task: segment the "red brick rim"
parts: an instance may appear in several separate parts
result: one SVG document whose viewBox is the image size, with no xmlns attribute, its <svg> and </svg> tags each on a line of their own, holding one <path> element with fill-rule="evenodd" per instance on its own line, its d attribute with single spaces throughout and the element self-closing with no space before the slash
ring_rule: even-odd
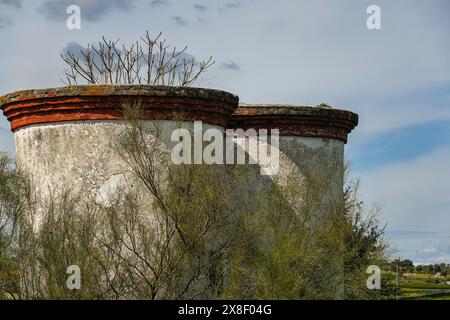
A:
<svg viewBox="0 0 450 320">
<path fill-rule="evenodd" d="M 34 124 L 41 124 L 65 121 L 96 120 L 119 120 L 123 118 L 122 111 L 123 103 L 130 100 L 139 100 L 143 102 L 145 119 L 173 119 L 176 113 L 181 120 L 200 120 L 206 123 L 225 127 L 229 118 L 238 105 L 238 97 L 226 92 L 212 89 L 159 86 L 131 85 L 86 85 L 44 89 L 19 91 L 0 97 L 0 107 L 11 124 L 11 130 L 15 130 L 21 127 Z"/>
<path fill-rule="evenodd" d="M 87 85 L 45 89 L 19 91 L 0 97 L 0 108 L 11 123 L 12 131 L 24 126 L 65 121 L 96 120 L 122 120 L 122 105 L 125 100 L 140 99 L 144 104 L 145 116 L 149 119 L 173 119 L 175 113 L 184 120 L 198 120 L 211 124 L 234 129 L 279 129 L 281 135 L 288 136 L 316 137 L 334 139 L 347 142 L 347 136 L 358 123 L 358 115 L 348 111 L 335 109 L 286 105 L 253 105 L 243 104 L 238 107 L 238 97 L 226 92 L 212 89 L 135 85 Z"/>
<path fill-rule="evenodd" d="M 354 113 L 344 110 L 327 108 L 286 105 L 269 105 L 255 104 L 257 105 L 242 104 L 236 110 L 229 120 L 228 127 L 234 129 L 240 128 L 245 130 L 250 128 L 259 129 L 280 129 L 280 135 L 287 136 L 292 136 L 313 137 L 335 139 L 342 141 L 346 144 L 348 135 L 358 124 L 358 115 Z"/>
</svg>

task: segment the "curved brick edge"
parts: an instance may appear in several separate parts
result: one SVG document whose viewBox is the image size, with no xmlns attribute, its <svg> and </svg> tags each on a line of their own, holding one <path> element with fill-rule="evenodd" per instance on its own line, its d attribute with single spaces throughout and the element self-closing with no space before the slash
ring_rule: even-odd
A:
<svg viewBox="0 0 450 320">
<path fill-rule="evenodd" d="M 257 129 L 280 129 L 280 135 L 287 136 L 292 136 L 313 137 L 335 139 L 340 140 L 346 143 L 348 134 L 358 125 L 358 115 L 349 111 L 337 109 L 288 105 L 256 105 L 242 104 L 236 110 L 229 120 L 228 128 L 237 129 L 239 128 L 244 130 L 252 128 Z"/>
<path fill-rule="evenodd" d="M 145 119 L 162 119 L 171 120 L 176 114 L 178 119 L 187 120 L 196 120 L 215 125 L 225 127 L 230 116 L 238 106 L 239 97 L 223 91 L 212 89 L 138 85 L 86 85 L 55 88 L 17 91 L 0 97 L 0 107 L 11 124 L 11 130 L 30 125 L 66 121 L 93 120 L 118 120 L 123 118 L 122 110 L 123 104 L 129 101 L 142 101 Z"/>
</svg>

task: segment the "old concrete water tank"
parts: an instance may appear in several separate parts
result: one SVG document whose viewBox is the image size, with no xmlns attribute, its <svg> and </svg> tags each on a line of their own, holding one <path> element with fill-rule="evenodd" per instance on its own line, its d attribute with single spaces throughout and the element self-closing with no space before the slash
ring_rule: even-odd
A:
<svg viewBox="0 0 450 320">
<path fill-rule="evenodd" d="M 43 192 L 63 186 L 89 194 L 102 192 L 120 182 L 125 169 L 124 163 L 112 152 L 110 143 L 113 137 L 123 132 L 127 124 L 123 119 L 122 106 L 128 101 L 140 101 L 143 107 L 144 123 L 153 124 L 157 121 L 161 132 L 160 140 L 170 146 L 171 131 L 182 121 L 189 127 L 196 120 L 203 122 L 203 129 L 216 128 L 223 131 L 229 118 L 238 105 L 238 97 L 227 92 L 209 89 L 135 85 L 87 85 L 47 89 L 19 91 L 0 97 L 0 106 L 8 119 L 15 137 L 17 166 L 22 170 L 30 174 L 37 189 Z M 177 120 L 175 124 L 175 113 Z"/>
<path fill-rule="evenodd" d="M 28 90 L 11 93 L 0 98 L 0 105 L 5 115 L 11 123 L 11 128 L 14 133 L 16 145 L 16 159 L 19 168 L 30 174 L 37 189 L 43 192 L 64 186 L 92 195 L 104 192 L 120 183 L 126 169 L 122 159 L 118 158 L 111 149 L 111 139 L 125 130 L 127 123 L 123 120 L 122 106 L 125 101 L 142 101 L 146 122 L 151 125 L 157 121 L 162 130 L 160 139 L 170 148 L 171 133 L 178 125 L 180 118 L 191 129 L 194 120 L 203 121 L 203 129 L 216 128 L 222 131 L 226 128 L 235 129 L 280 129 L 279 150 L 279 173 L 271 179 L 278 184 L 285 184 L 288 178 L 299 184 L 314 180 L 322 185 L 323 192 L 322 201 L 339 199 L 342 195 L 343 179 L 344 147 L 348 135 L 358 122 L 358 115 L 348 111 L 328 108 L 285 105 L 253 105 L 243 104 L 238 107 L 238 97 L 227 92 L 209 89 L 130 85 L 88 85 L 36 90 Z M 250 166 L 243 166 L 243 170 L 251 171 Z M 177 123 L 173 120 L 176 112 L 178 116 Z M 244 186 L 251 190 L 254 185 Z"/>
<path fill-rule="evenodd" d="M 320 189 L 320 201 L 324 204 L 338 201 L 343 195 L 344 147 L 348 135 L 358 123 L 358 115 L 349 111 L 320 107 L 310 107 L 291 105 L 257 104 L 241 104 L 231 117 L 227 128 L 235 129 L 239 128 L 244 130 L 253 129 L 279 130 L 279 173 L 272 177 L 272 181 L 280 185 L 292 184 L 306 186 L 303 190 L 307 191 L 308 182 L 313 184 L 315 189 Z M 298 199 L 298 194 L 292 196 Z"/>
</svg>

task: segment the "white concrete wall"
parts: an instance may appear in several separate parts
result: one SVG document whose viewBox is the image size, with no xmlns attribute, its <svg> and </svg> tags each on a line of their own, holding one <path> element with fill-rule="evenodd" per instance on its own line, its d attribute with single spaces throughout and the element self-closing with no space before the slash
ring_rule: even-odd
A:
<svg viewBox="0 0 450 320">
<path fill-rule="evenodd" d="M 81 121 L 77 122 L 54 123 L 22 127 L 15 131 L 17 164 L 19 168 L 30 174 L 38 192 L 44 195 L 51 190 L 57 190 L 68 186 L 72 191 L 94 196 L 104 204 L 108 196 L 116 190 L 118 185 L 134 183 L 128 180 L 130 169 L 115 152 L 112 145 L 127 128 L 128 124 L 124 121 Z M 344 143 L 340 140 L 291 136 L 280 136 L 280 173 L 274 176 L 260 176 L 260 170 L 254 165 L 243 166 L 242 170 L 254 177 L 248 180 L 248 185 L 242 187 L 242 192 L 257 192 L 262 183 L 275 183 L 281 187 L 294 183 L 306 192 L 306 181 L 311 178 L 320 183 L 323 189 L 321 199 L 326 202 L 338 200 L 342 195 Z M 180 126 L 179 122 L 163 120 L 157 121 L 146 120 L 146 125 L 154 130 L 157 126 L 163 147 L 170 151 L 174 144 L 170 139 L 172 131 Z M 286 196 L 288 200 L 297 205 L 303 198 L 297 193 Z M 194 122 L 183 122 L 183 126 L 191 130 Z M 224 129 L 220 127 L 203 124 L 203 130 L 210 128 Z"/>
<path fill-rule="evenodd" d="M 124 177 L 130 170 L 129 166 L 118 156 L 114 149 L 113 144 L 127 128 L 129 124 L 124 121 L 97 121 L 62 122 L 22 127 L 15 131 L 16 153 L 17 164 L 19 168 L 30 175 L 37 190 L 46 193 L 50 190 L 58 189 L 62 187 L 69 187 L 74 191 L 80 191 L 86 194 L 94 195 L 98 193 L 103 194 L 109 189 L 114 189 L 116 184 L 123 182 Z M 177 122 L 165 120 L 146 120 L 144 125 L 153 130 L 157 130 L 159 139 L 169 152 L 174 144 L 170 140 L 172 131 L 181 126 L 191 130 L 194 122 Z M 203 130 L 210 128 L 216 128 L 223 131 L 221 127 L 203 124 Z"/>
<path fill-rule="evenodd" d="M 318 138 L 291 136 L 280 136 L 280 172 L 279 177 L 274 177 L 282 181 L 288 179 L 296 179 L 300 183 L 304 183 L 309 179 L 313 179 L 315 183 L 323 184 L 325 195 L 331 199 L 336 199 L 342 194 L 343 186 L 344 146 L 344 142 L 333 139 Z"/>
</svg>

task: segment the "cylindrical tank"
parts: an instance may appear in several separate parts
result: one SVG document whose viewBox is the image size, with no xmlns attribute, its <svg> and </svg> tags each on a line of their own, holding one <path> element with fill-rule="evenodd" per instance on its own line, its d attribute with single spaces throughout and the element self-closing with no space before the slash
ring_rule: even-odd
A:
<svg viewBox="0 0 450 320">
<path fill-rule="evenodd" d="M 154 125 L 157 121 L 160 134 L 159 139 L 169 147 L 172 132 L 182 121 L 189 127 L 193 125 L 194 120 L 203 122 L 203 129 L 216 128 L 223 131 L 229 118 L 238 105 L 238 97 L 226 92 L 212 89 L 135 85 L 87 85 L 47 89 L 19 91 L 0 97 L 0 106 L 10 122 L 15 137 L 17 166 L 22 170 L 29 173 L 38 191 L 46 192 L 63 185 L 90 194 L 100 193 L 112 187 L 120 181 L 124 172 L 124 162 L 111 151 L 111 141 L 117 135 L 123 132 L 128 124 L 123 119 L 122 110 L 123 104 L 132 101 L 139 101 L 142 105 L 145 122 L 149 125 Z"/>
<path fill-rule="evenodd" d="M 227 129 L 260 130 L 278 130 L 280 135 L 276 148 L 279 152 L 277 171 L 268 176 L 261 173 L 257 158 L 239 167 L 237 178 L 242 173 L 250 176 L 248 183 L 239 185 L 233 192 L 237 213 L 241 204 L 245 204 L 245 193 L 250 198 L 266 186 L 276 186 L 285 187 L 292 183 L 307 194 L 311 181 L 315 187 L 314 192 L 318 192 L 319 206 L 326 206 L 340 200 L 343 192 L 344 147 L 348 135 L 358 122 L 358 115 L 348 111 L 328 108 L 281 105 L 253 105 L 243 104 L 238 107 L 238 97 L 226 92 L 210 89 L 157 86 L 115 85 L 90 85 L 48 89 L 20 91 L 0 97 L 0 107 L 10 122 L 16 145 L 16 163 L 21 170 L 29 173 L 38 192 L 42 194 L 63 186 L 88 195 L 102 195 L 123 182 L 123 178 L 129 167 L 111 148 L 111 142 L 129 128 L 129 122 L 123 119 L 123 105 L 138 100 L 142 108 L 143 122 L 150 127 L 158 127 L 160 131 L 159 139 L 170 150 L 174 143 L 171 138 L 173 131 L 180 127 L 180 121 L 188 130 L 195 129 L 195 121 L 202 121 L 202 131 L 217 129 L 222 133 Z M 293 206 L 302 205 L 304 194 L 290 193 L 290 187 L 280 194 Z M 227 174 L 226 166 L 220 166 L 220 173 Z M 313 212 L 320 216 L 321 208 Z M 337 276 L 339 284 L 342 277 Z"/>
<path fill-rule="evenodd" d="M 286 209 L 295 215 L 285 215 L 291 226 L 303 221 L 297 225 L 305 225 L 309 227 L 296 229 L 299 234 L 306 233 L 307 246 L 312 246 L 314 242 L 328 239 L 328 230 L 332 230 L 334 236 L 341 240 L 342 230 L 336 221 L 342 221 L 344 158 L 344 147 L 348 135 L 358 122 L 358 116 L 354 113 L 342 110 L 320 107 L 310 107 L 287 105 L 257 105 L 241 104 L 230 119 L 227 132 L 239 129 L 270 133 L 279 135 L 278 140 L 267 139 L 272 145 L 270 150 L 278 155 L 270 157 L 269 167 L 271 175 L 264 175 L 256 168 L 251 169 L 249 183 L 240 190 L 252 189 L 254 194 L 263 194 L 262 202 L 269 206 L 275 205 L 274 215 L 269 215 L 266 223 L 275 223 L 278 229 L 279 224 L 278 215 Z M 344 252 L 340 241 L 331 241 L 325 240 L 324 245 L 334 252 L 321 261 L 326 264 L 327 269 L 333 276 L 327 279 L 327 286 L 333 290 L 332 298 L 341 299 L 344 293 Z M 264 216 L 256 216 L 256 223 L 260 223 Z M 311 235 L 307 231 L 310 227 L 314 230 Z M 266 164 L 259 161 L 259 151 L 257 155 L 260 166 Z M 273 233 L 265 236 L 275 236 L 278 230 Z M 296 216 L 299 220 L 289 218 Z M 264 207 L 260 212 L 264 215 Z M 321 243 L 317 249 L 323 248 Z M 258 242 L 264 243 L 264 238 Z"/>
<path fill-rule="evenodd" d="M 344 146 L 347 141 L 347 136 L 358 123 L 358 115 L 348 111 L 331 108 L 298 106 L 294 105 L 254 104 L 241 104 L 231 117 L 227 128 L 245 130 L 252 129 L 256 130 L 265 129 L 269 132 L 274 129 L 278 129 L 279 133 L 278 149 L 279 153 L 279 171 L 271 176 L 271 180 L 280 186 L 292 183 L 305 186 L 304 190 L 305 194 L 313 185 L 321 203 L 326 204 L 340 199 L 343 192 Z M 301 200 L 301 196 L 292 194 L 297 200 Z M 287 194 L 292 188 L 287 188 Z"/>
</svg>

